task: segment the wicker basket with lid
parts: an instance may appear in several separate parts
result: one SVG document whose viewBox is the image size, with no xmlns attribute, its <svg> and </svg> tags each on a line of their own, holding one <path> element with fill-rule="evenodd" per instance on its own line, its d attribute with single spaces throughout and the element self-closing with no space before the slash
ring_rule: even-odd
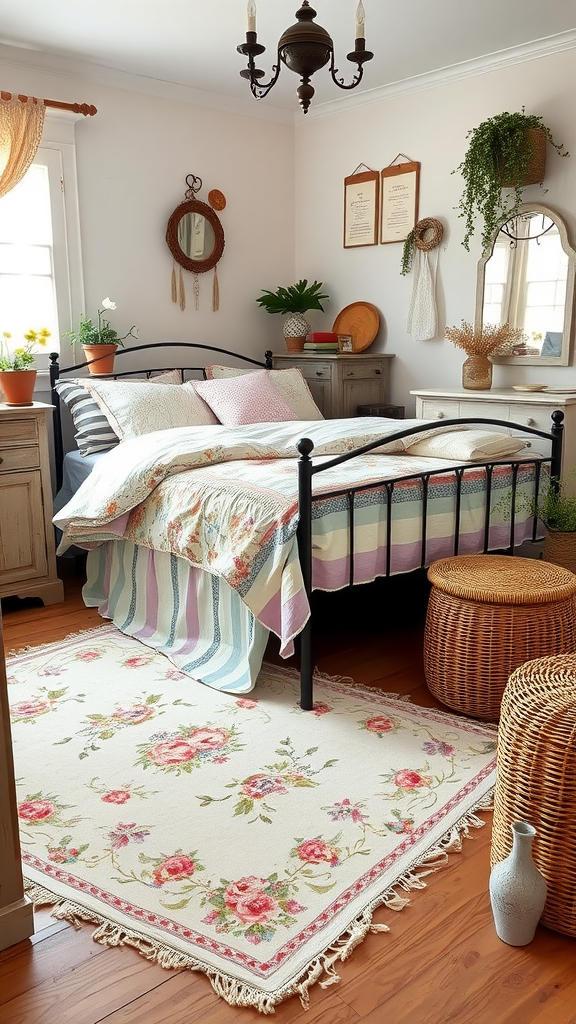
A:
<svg viewBox="0 0 576 1024">
<path fill-rule="evenodd" d="M 496 720 L 499 716 L 501 699 L 510 673 L 525 661 L 549 655 L 576 653 L 576 576 L 561 567 L 533 559 L 487 554 L 446 558 L 432 564 L 427 572 L 432 585 L 427 612 L 424 640 L 424 668 L 428 688 L 438 700 L 455 710 L 481 719 Z"/>
<path fill-rule="evenodd" d="M 498 735 L 497 776 L 491 855 L 492 866 L 509 855 L 511 843 L 510 825 L 517 820 L 528 821 L 537 831 L 532 852 L 534 861 L 546 879 L 548 890 L 542 923 L 559 932 L 576 938 L 576 655 L 561 655 L 533 660 L 521 666 L 512 674 L 504 692 Z"/>
</svg>

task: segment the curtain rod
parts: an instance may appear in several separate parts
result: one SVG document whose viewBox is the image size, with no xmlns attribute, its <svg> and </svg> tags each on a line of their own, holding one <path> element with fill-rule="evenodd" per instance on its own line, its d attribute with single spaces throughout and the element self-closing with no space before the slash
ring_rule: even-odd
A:
<svg viewBox="0 0 576 1024">
<path fill-rule="evenodd" d="M 92 116 L 97 113 L 97 109 L 94 105 L 73 103 L 68 103 L 60 101 L 45 99 L 44 103 L 46 107 L 50 107 L 67 110 L 87 116 Z M 9 92 L 1 91 L 0 96 L 3 100 L 10 100 L 13 94 Z M 25 95 L 19 94 L 18 99 L 24 103 L 30 98 Z M 36 103 L 37 101 L 33 96 L 32 98 Z"/>
</svg>

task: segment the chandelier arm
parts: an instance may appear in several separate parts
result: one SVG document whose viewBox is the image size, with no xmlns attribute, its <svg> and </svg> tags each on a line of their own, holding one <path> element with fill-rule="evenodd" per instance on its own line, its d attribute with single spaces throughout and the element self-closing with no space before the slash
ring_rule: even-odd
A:
<svg viewBox="0 0 576 1024">
<path fill-rule="evenodd" d="M 363 66 L 365 62 L 370 61 L 373 57 L 373 53 L 369 51 L 365 50 L 365 43 L 363 39 L 356 39 L 356 49 L 347 55 L 347 59 L 352 63 L 357 63 L 357 70 L 350 84 L 345 84 L 343 76 L 337 77 L 340 73 L 334 63 L 334 52 L 332 51 L 330 67 L 330 73 L 333 81 L 340 89 L 350 90 L 354 88 L 361 82 L 364 70 Z"/>
<path fill-rule="evenodd" d="M 345 83 L 342 76 L 339 80 L 336 76 L 339 74 L 339 70 L 335 67 L 332 59 L 330 70 L 330 72 L 332 79 L 337 86 L 342 89 L 349 90 L 354 88 L 361 82 L 363 75 L 363 69 L 362 64 L 358 65 L 358 69 L 349 85 Z"/>
<path fill-rule="evenodd" d="M 281 63 L 278 55 L 278 63 L 272 66 L 270 80 L 266 83 L 260 83 L 256 77 L 250 78 L 250 87 L 252 95 L 258 99 L 265 98 L 276 82 L 280 73 Z"/>
</svg>

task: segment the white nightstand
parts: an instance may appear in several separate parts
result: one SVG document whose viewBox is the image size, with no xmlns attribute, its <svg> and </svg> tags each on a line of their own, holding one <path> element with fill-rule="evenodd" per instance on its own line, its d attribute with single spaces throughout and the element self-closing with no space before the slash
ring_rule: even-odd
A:
<svg viewBox="0 0 576 1024">
<path fill-rule="evenodd" d="M 526 392 L 503 388 L 495 388 L 485 391 L 470 391 L 463 389 L 446 388 L 442 389 L 421 389 L 410 391 L 416 398 L 416 417 L 424 419 L 444 419 L 468 416 L 488 417 L 509 421 L 549 432 L 552 426 L 551 413 L 558 409 L 564 412 L 564 427 L 562 469 L 563 478 L 576 464 L 576 394 L 556 394 L 551 391 L 537 392 Z M 536 438 L 531 441 L 532 449 L 549 455 L 549 444 Z M 570 491 L 576 489 L 576 480 L 569 484 Z M 519 436 L 527 437 L 520 432 Z"/>
</svg>

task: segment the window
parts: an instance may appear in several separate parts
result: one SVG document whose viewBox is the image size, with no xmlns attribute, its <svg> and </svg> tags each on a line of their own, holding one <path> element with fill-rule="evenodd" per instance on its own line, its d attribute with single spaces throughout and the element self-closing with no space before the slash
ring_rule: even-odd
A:
<svg viewBox="0 0 576 1024">
<path fill-rule="evenodd" d="M 73 321 L 73 311 L 81 309 L 83 304 L 74 145 L 73 138 L 74 124 L 56 123 L 47 117 L 42 143 L 31 166 L 21 182 L 0 199 L 0 332 L 8 331 L 12 336 L 8 343 L 13 349 L 21 346 L 26 331 L 46 327 L 52 332 L 46 349 L 36 353 L 34 365 L 39 371 L 49 366 L 48 352 L 60 351 L 62 334 L 69 329 Z M 67 134 L 71 142 L 50 142 L 51 134 L 57 138 Z"/>
</svg>

